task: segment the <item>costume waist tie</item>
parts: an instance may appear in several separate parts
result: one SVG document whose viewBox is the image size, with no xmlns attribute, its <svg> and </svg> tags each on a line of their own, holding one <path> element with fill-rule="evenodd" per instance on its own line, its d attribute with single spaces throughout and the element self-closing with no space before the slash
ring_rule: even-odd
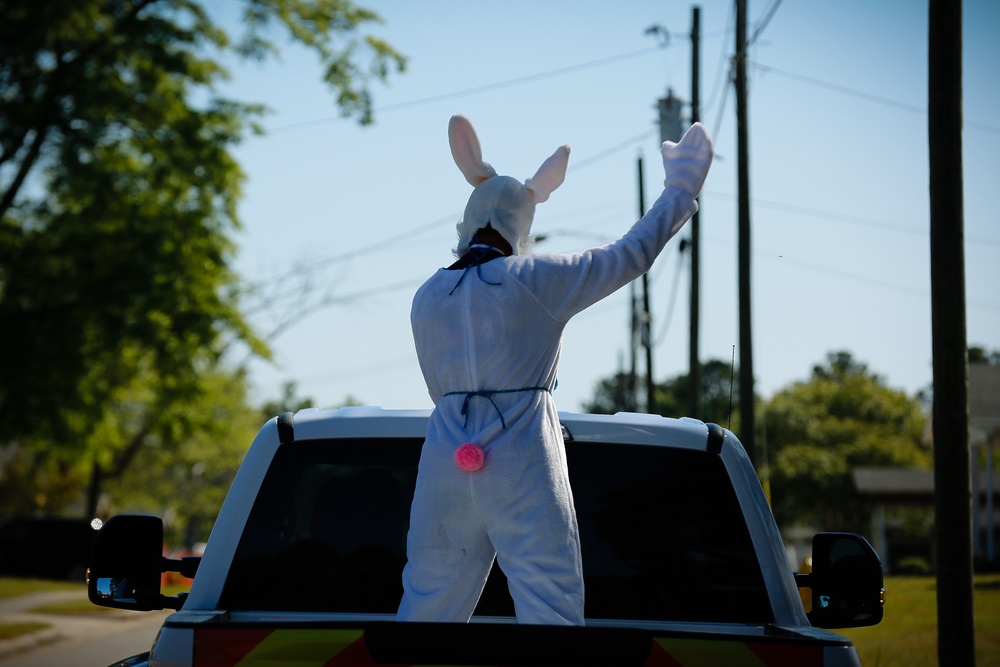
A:
<svg viewBox="0 0 1000 667">
<path fill-rule="evenodd" d="M 552 393 L 547 387 L 535 386 L 517 389 L 495 390 L 457 391 L 445 393 L 445 396 L 460 395 L 465 395 L 462 408 L 461 413 L 465 418 L 464 426 L 468 427 L 468 410 L 470 401 L 474 397 L 482 397 L 487 399 L 498 413 L 503 428 L 506 429 L 506 424 L 502 412 L 493 399 L 494 395 L 533 391 L 542 391 L 548 393 Z"/>
</svg>

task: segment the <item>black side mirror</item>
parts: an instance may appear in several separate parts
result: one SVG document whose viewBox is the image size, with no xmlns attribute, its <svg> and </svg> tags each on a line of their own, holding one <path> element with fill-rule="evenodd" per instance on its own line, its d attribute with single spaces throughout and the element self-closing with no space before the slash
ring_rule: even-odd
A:
<svg viewBox="0 0 1000 667">
<path fill-rule="evenodd" d="M 194 577 L 200 558 L 168 559 L 163 557 L 163 526 L 160 517 L 137 515 L 117 515 L 104 524 L 94 539 L 87 579 L 89 600 L 99 606 L 145 611 L 169 608 L 180 609 L 185 595 L 173 597 L 162 595 L 160 589 L 161 573 L 168 571 L 180 572 L 185 577 Z"/>
<path fill-rule="evenodd" d="M 93 603 L 102 606 L 139 610 L 162 609 L 160 583 L 163 537 L 162 521 L 154 516 L 120 515 L 111 518 L 101 529 L 95 538 L 88 573 L 88 596 Z"/>
<path fill-rule="evenodd" d="M 812 588 L 812 609 L 808 614 L 813 626 L 829 629 L 877 625 L 883 619 L 884 594 L 882 566 L 878 555 L 867 541 L 859 535 L 851 533 L 818 533 L 813 538 L 812 573 L 795 577 L 799 586 Z"/>
</svg>

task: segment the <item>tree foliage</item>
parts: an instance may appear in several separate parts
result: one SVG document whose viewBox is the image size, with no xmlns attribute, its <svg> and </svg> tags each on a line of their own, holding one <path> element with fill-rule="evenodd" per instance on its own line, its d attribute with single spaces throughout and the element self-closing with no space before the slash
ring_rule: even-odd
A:
<svg viewBox="0 0 1000 667">
<path fill-rule="evenodd" d="M 195 405 L 208 391 L 203 374 L 217 369 L 223 351 L 238 340 L 262 356 L 268 352 L 238 311 L 239 282 L 230 265 L 235 249 L 230 236 L 239 225 L 236 210 L 244 175 L 229 151 L 251 131 L 260 106 L 219 96 L 216 86 L 228 75 L 219 62 L 226 52 L 262 59 L 277 50 L 266 37 L 276 24 L 319 56 L 340 109 L 363 123 L 371 122 L 370 85 L 403 68 L 404 59 L 383 41 L 360 33 L 379 17 L 343 0 L 243 0 L 245 32 L 235 38 L 215 24 L 202 2 L 194 0 L 84 0 L 49 2 L 6 0 L 0 29 L 0 327 L 5 345 L 0 364 L 0 443 L 15 443 L 18 453 L 9 457 L 49 471 L 62 480 L 83 459 L 107 470 L 151 430 L 166 428 L 162 418 L 150 421 L 147 416 Z"/>
<path fill-rule="evenodd" d="M 756 461 L 760 473 L 769 477 L 774 514 L 782 527 L 800 523 L 831 530 L 846 529 L 868 532 L 869 507 L 855 493 L 852 472 L 856 466 L 930 467 L 932 453 L 923 438 L 925 415 L 917 398 L 886 387 L 883 380 L 846 352 L 829 353 L 825 364 L 815 365 L 808 380 L 793 383 L 758 404 L 758 423 L 764 425 L 768 461 Z M 722 423 L 739 435 L 738 397 L 733 395 L 730 407 L 731 386 L 739 380 L 727 361 L 711 360 L 702 365 L 703 415 L 692 415 L 706 422 Z M 626 410 L 630 379 L 624 372 L 598 382 L 593 401 L 583 407 L 588 412 L 609 414 Z M 688 400 L 688 377 L 686 373 L 656 384 L 656 398 L 660 414 L 673 417 L 684 415 Z"/>
<path fill-rule="evenodd" d="M 201 397 L 195 402 L 174 402 L 164 406 L 156 405 L 151 395 L 144 402 L 137 397 L 126 405 L 111 406 L 107 418 L 93 437 L 102 440 L 90 449 L 96 453 L 93 465 L 100 467 L 106 476 L 101 485 L 100 502 L 92 501 L 94 514 L 106 517 L 121 511 L 141 510 L 164 514 L 170 544 L 190 544 L 205 540 L 245 453 L 264 421 L 249 400 L 247 379 L 243 373 L 220 368 L 207 368 L 201 375 Z"/>
<path fill-rule="evenodd" d="M 316 407 L 314 399 L 307 396 L 299 396 L 296 382 L 288 381 L 281 386 L 281 396 L 277 398 L 266 401 L 261 407 L 259 413 L 264 420 L 269 419 L 289 411 L 293 412 L 312 407 Z"/>
<path fill-rule="evenodd" d="M 971 365 L 976 363 L 996 366 L 1000 366 L 1000 350 L 994 350 L 990 351 L 983 347 L 979 346 L 970 346 L 968 349 L 968 360 Z"/>
<path fill-rule="evenodd" d="M 852 471 L 856 466 L 927 467 L 931 462 L 930 448 L 923 440 L 925 417 L 918 400 L 885 386 L 883 381 L 846 352 L 828 354 L 827 364 L 814 367 L 810 380 L 794 383 L 779 391 L 761 406 L 765 416 L 773 507 L 780 526 L 804 523 L 830 530 L 868 530 L 868 507 L 854 492 Z"/>
<path fill-rule="evenodd" d="M 689 375 L 683 374 L 656 384 L 654 389 L 658 413 L 669 417 L 692 416 L 708 423 L 713 422 L 738 429 L 738 400 L 732 391 L 733 383 L 738 382 L 738 375 L 727 361 L 710 360 L 701 365 L 702 415 L 686 415 L 690 396 Z M 630 410 L 627 398 L 631 385 L 629 374 L 620 371 L 613 376 L 600 380 L 595 388 L 594 399 L 582 407 L 587 413 L 609 414 Z"/>
</svg>

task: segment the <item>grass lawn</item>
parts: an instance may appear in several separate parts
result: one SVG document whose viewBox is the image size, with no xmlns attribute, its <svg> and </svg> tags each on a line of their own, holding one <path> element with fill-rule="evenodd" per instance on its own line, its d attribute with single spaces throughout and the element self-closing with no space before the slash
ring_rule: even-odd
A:
<svg viewBox="0 0 1000 667">
<path fill-rule="evenodd" d="M 0 640 L 11 639 L 26 634 L 50 627 L 49 624 L 32 622 L 23 622 L 19 623 L 0 623 Z"/>
<path fill-rule="evenodd" d="M 930 667 L 938 665 L 937 657 L 936 582 L 933 577 L 885 577 L 886 603 L 883 621 L 877 626 L 834 631 L 853 640 L 864 667 Z M 975 576 L 974 607 L 976 652 L 977 667 L 1000 667 L 1000 574 Z"/>
<path fill-rule="evenodd" d="M 853 640 L 864 667 L 933 667 L 937 666 L 936 597 L 936 583 L 934 577 L 886 577 L 886 605 L 884 619 L 878 626 L 835 631 Z M 1000 667 L 1000 574 L 976 576 L 974 597 L 975 611 L 975 632 L 977 667 Z M 0 578 L 0 599 L 39 591 L 62 590 L 81 590 L 84 585 L 79 583 L 9 578 Z M 37 613 L 101 613 L 109 610 L 92 604 L 86 600 L 54 604 L 31 610 Z M 0 623 L 0 639 L 8 638 L 43 628 L 44 624 Z M 165 590 L 169 594 L 179 590 Z"/>
<path fill-rule="evenodd" d="M 4 599 L 32 593 L 47 591 L 74 590 L 85 590 L 85 582 L 57 581 L 8 577 L 0 577 L 0 599 Z"/>
<path fill-rule="evenodd" d="M 10 598 L 38 592 L 57 591 L 85 591 L 85 584 L 69 581 L 58 581 L 10 577 L 0 577 L 0 599 Z M 11 639 L 43 629 L 50 627 L 50 624 L 34 622 L 16 622 L 8 623 L 0 622 L 0 640 Z M 95 607 L 88 602 L 91 607 Z"/>
<path fill-rule="evenodd" d="M 98 606 L 94 604 L 88 599 L 82 599 L 48 604 L 30 609 L 30 613 L 45 614 L 70 614 L 74 615 L 79 614 L 105 613 L 109 612 L 118 613 L 136 613 L 116 609 L 108 607 Z"/>
</svg>

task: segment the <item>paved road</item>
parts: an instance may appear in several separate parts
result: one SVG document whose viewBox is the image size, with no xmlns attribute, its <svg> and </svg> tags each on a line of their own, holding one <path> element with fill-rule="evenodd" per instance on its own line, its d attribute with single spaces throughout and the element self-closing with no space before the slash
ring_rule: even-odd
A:
<svg viewBox="0 0 1000 667">
<path fill-rule="evenodd" d="M 0 622 L 35 621 L 48 624 L 51 628 L 14 640 L 0 640 L 0 667 L 64 667 L 70 665 L 84 667 L 104 667 L 126 657 L 148 650 L 162 621 L 170 612 L 98 612 L 93 614 L 67 615 L 37 614 L 30 610 L 46 604 L 85 597 L 85 593 L 75 592 L 41 593 L 0 601 Z"/>
</svg>

